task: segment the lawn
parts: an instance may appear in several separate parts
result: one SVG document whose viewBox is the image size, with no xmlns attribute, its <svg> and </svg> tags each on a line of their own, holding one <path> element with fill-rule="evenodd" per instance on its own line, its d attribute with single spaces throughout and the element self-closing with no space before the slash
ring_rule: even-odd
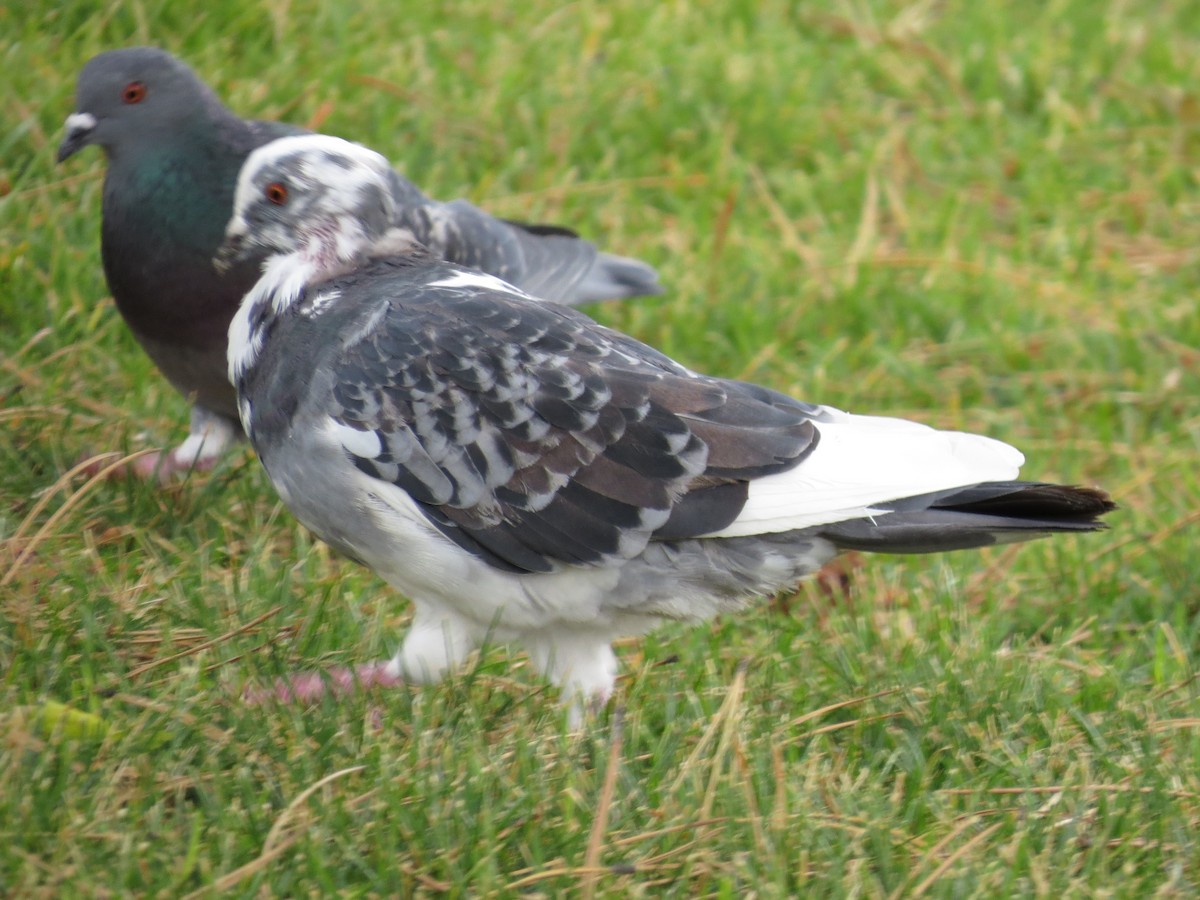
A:
<svg viewBox="0 0 1200 900">
<path fill-rule="evenodd" d="M 1200 889 L 1200 605 L 1193 548 L 1200 498 L 1200 5 L 1179 0 L 1013 2 L 531 2 L 363 3 L 114 1 L 0 6 L 0 415 L 0 894 L 15 896 L 696 896 L 733 897 L 1194 896 Z M 591 308 L 594 315 L 705 372 L 754 380 L 817 402 L 989 433 L 1025 450 L 1028 477 L 1103 486 L 1122 504 L 1105 533 L 927 558 L 856 556 L 799 590 L 697 628 L 669 627 L 618 646 L 623 675 L 611 707 L 572 736 L 555 695 L 518 654 L 493 647 L 443 685 L 365 694 L 311 708 L 244 705 L 240 690 L 286 671 L 370 661 L 392 652 L 411 608 L 368 572 L 321 547 L 282 507 L 248 448 L 167 488 L 78 474 L 82 458 L 179 443 L 187 408 L 141 353 L 108 299 L 97 247 L 103 158 L 93 149 L 58 167 L 53 159 L 81 65 L 101 49 L 155 43 L 183 57 L 239 113 L 306 125 L 371 144 L 437 198 L 465 197 L 504 217 L 566 223 L 612 250 L 656 264 L 668 291 L 661 297 Z"/>
</svg>

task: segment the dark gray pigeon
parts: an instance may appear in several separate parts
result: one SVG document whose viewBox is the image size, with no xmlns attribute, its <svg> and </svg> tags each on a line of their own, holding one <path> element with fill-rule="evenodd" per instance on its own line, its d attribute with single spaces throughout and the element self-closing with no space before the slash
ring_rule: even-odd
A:
<svg viewBox="0 0 1200 900">
<path fill-rule="evenodd" d="M 104 149 L 109 164 L 103 192 L 102 259 L 109 288 L 120 312 L 140 344 L 171 383 L 194 404 L 190 437 L 171 454 L 142 457 L 136 467 L 140 474 L 166 474 L 211 464 L 240 433 L 233 389 L 225 377 L 226 333 L 239 301 L 257 279 L 262 258 L 248 258 L 224 273 L 215 272 L 211 262 L 229 217 L 237 174 L 250 151 L 268 141 L 303 130 L 279 123 L 243 120 L 229 111 L 186 65 L 158 48 L 130 48 L 101 53 L 86 64 L 78 80 L 77 111 L 68 117 L 58 157 L 61 162 L 92 143 Z M 595 246 L 563 228 L 525 225 L 493 218 L 465 201 L 436 202 L 393 172 L 388 179 L 394 198 L 394 222 L 441 257 L 494 274 L 535 294 L 569 304 L 661 293 L 655 271 L 643 262 L 598 252 Z"/>
<path fill-rule="evenodd" d="M 1024 540 L 1055 532 L 1093 532 L 1114 503 L 1100 490 L 1016 480 L 1022 453 L 991 438 L 804 403 L 755 385 L 696 374 L 645 345 L 564 306 L 542 303 L 498 279 L 434 258 L 395 227 L 389 164 L 368 149 L 323 135 L 282 139 L 252 153 L 241 175 L 219 263 L 268 254 L 262 278 L 247 296 L 230 326 L 229 363 L 243 425 L 285 504 L 319 537 L 376 572 L 415 603 L 414 625 L 392 661 L 331 675 L 334 686 L 438 679 L 485 638 L 518 643 L 568 699 L 599 701 L 611 694 L 617 667 L 610 643 L 668 619 L 699 620 L 793 585 L 845 549 L 918 554 Z M 323 692 L 325 680 L 309 675 L 281 682 L 268 696 L 309 699 Z"/>
</svg>

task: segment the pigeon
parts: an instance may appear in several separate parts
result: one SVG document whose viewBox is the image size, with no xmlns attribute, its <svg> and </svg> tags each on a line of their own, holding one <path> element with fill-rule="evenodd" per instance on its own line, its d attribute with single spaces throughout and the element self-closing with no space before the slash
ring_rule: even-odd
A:
<svg viewBox="0 0 1200 900">
<path fill-rule="evenodd" d="M 611 642 L 670 620 L 699 621 L 793 586 L 845 549 L 913 554 L 978 547 L 1062 532 L 1094 532 L 1115 504 L 1099 489 L 1016 480 L 1023 454 L 999 440 L 803 402 L 758 385 L 700 374 L 565 305 L 546 303 L 497 278 L 436 258 L 395 225 L 388 161 L 367 148 L 323 135 L 280 139 L 251 153 L 239 177 L 232 216 L 216 261 L 222 267 L 265 256 L 262 277 L 248 293 L 231 323 L 228 362 L 242 424 L 283 503 L 321 540 L 373 570 L 414 604 L 412 627 L 392 660 L 352 669 L 296 675 L 254 695 L 302 702 L 355 686 L 437 681 L 485 640 L 518 645 L 568 702 L 574 723 L 611 696 L 618 669 Z"/>
<path fill-rule="evenodd" d="M 250 259 L 220 274 L 210 264 L 231 213 L 234 188 L 241 165 L 253 149 L 281 136 L 303 132 L 283 123 L 243 120 L 227 109 L 187 65 L 160 49 L 142 47 L 104 52 L 87 62 L 78 80 L 77 110 L 68 117 L 58 156 L 60 163 L 88 145 L 100 145 L 109 160 L 103 194 L 101 244 L 104 272 L 116 306 L 139 343 L 174 387 L 193 403 L 189 438 L 172 453 L 143 456 L 134 466 L 138 475 L 166 477 L 175 472 L 209 467 L 240 434 L 233 388 L 224 376 L 228 325 L 240 301 L 257 279 L 260 260 Z M 394 172 L 388 176 L 396 224 L 441 257 L 494 274 L 539 295 L 570 304 L 662 293 L 655 270 L 645 263 L 605 253 L 563 227 L 521 224 L 494 218 L 464 200 L 437 202 Z"/>
</svg>

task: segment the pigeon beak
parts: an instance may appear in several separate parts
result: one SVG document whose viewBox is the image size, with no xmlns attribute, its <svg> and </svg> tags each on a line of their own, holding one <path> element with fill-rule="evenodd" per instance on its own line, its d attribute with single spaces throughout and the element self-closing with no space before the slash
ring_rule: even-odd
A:
<svg viewBox="0 0 1200 900">
<path fill-rule="evenodd" d="M 89 113 L 82 113 L 76 112 L 67 117 L 65 124 L 65 134 L 57 152 L 57 162 L 61 163 L 92 142 L 92 136 L 97 124 L 96 118 Z"/>
<path fill-rule="evenodd" d="M 246 258 L 250 251 L 246 240 L 247 232 L 238 228 L 236 223 L 231 223 L 226 231 L 225 238 L 213 259 L 213 265 L 221 274 L 225 274 L 237 263 Z"/>
</svg>

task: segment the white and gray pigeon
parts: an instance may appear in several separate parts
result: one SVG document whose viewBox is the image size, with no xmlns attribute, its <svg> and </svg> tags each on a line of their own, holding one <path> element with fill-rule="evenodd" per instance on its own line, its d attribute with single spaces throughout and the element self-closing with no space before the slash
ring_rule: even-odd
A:
<svg viewBox="0 0 1200 900">
<path fill-rule="evenodd" d="M 700 374 L 568 307 L 540 302 L 498 279 L 434 258 L 393 227 L 395 201 L 386 160 L 363 147 L 323 136 L 286 138 L 254 151 L 242 171 L 219 263 L 266 254 L 263 276 L 244 300 L 231 326 L 228 362 L 243 425 L 283 502 L 320 538 L 375 571 L 415 604 L 413 627 L 390 662 L 329 674 L 333 686 L 437 680 L 484 639 L 517 643 L 578 709 L 610 696 L 617 668 L 610 642 L 668 620 L 701 620 L 793 585 L 845 549 L 914 554 L 975 547 L 1063 532 L 1095 531 L 1115 504 L 1100 490 L 1015 480 L 1024 457 L 1013 447 L 990 438 L 808 404 L 760 386 Z M 264 695 L 308 699 L 322 694 L 328 682 L 312 673 L 282 682 Z"/>
<path fill-rule="evenodd" d="M 228 110 L 185 64 L 160 49 L 141 47 L 104 52 L 87 62 L 78 79 L 77 110 L 68 117 L 58 157 L 61 162 L 87 145 L 99 145 L 109 158 L 103 193 L 101 243 L 104 271 L 118 310 L 143 348 L 175 388 L 194 404 L 190 437 L 171 454 L 141 457 L 135 471 L 161 475 L 210 465 L 240 433 L 233 390 L 224 375 L 227 327 L 240 301 L 257 279 L 260 259 L 251 259 L 220 274 L 210 265 L 230 216 L 237 174 L 250 151 L 268 141 L 303 130 L 282 123 L 243 120 Z M 394 221 L 437 254 L 461 264 L 490 272 L 530 291 L 569 304 L 661 293 L 655 271 L 643 262 L 599 252 L 594 245 L 563 228 L 522 224 L 494 218 L 464 200 L 442 203 L 429 198 L 393 171 L 388 177 Z"/>
</svg>

